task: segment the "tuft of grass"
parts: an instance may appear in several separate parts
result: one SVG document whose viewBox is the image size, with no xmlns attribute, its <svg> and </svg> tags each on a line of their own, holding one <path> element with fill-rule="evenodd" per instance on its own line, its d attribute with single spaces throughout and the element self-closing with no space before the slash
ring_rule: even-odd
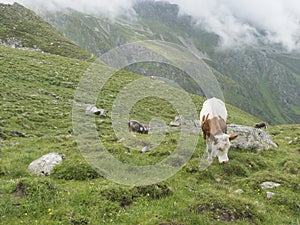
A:
<svg viewBox="0 0 300 225">
<path fill-rule="evenodd" d="M 81 159 L 68 159 L 64 160 L 61 164 L 55 166 L 51 175 L 54 179 L 73 180 L 81 180 L 81 181 L 94 179 L 99 177 L 99 175 L 84 159 L 80 158 Z"/>
</svg>

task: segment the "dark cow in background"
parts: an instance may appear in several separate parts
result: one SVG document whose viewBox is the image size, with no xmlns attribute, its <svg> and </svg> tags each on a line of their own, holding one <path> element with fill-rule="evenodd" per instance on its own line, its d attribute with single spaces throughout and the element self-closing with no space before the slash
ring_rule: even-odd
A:
<svg viewBox="0 0 300 225">
<path fill-rule="evenodd" d="M 143 134 L 148 134 L 148 128 L 139 122 L 135 120 L 130 120 L 128 123 L 128 127 L 129 131 L 131 131 Z"/>
<path fill-rule="evenodd" d="M 227 123 L 226 125 L 227 118 L 227 111 L 224 102 L 219 99 L 215 98 L 210 98 L 203 103 L 202 109 L 200 113 L 200 121 L 204 139 L 206 140 L 206 154 L 208 162 L 211 163 L 216 156 L 218 157 L 219 163 L 225 163 L 229 161 L 228 156 L 228 151 L 231 145 L 230 141 L 234 139 L 239 135 L 235 134 L 227 135 Z"/>
<path fill-rule="evenodd" d="M 264 122 L 259 122 L 261 123 L 257 123 L 255 126 L 255 128 L 267 128 L 267 124 Z"/>
</svg>

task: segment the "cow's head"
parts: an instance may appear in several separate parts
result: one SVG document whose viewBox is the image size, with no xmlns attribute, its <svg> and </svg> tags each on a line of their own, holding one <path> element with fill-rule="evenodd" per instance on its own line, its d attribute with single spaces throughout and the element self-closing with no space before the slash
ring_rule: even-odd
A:
<svg viewBox="0 0 300 225">
<path fill-rule="evenodd" d="M 207 144 L 210 149 L 212 155 L 212 159 L 213 158 L 217 156 L 219 161 L 219 163 L 226 163 L 229 161 L 228 154 L 229 149 L 231 145 L 230 141 L 234 139 L 239 135 L 235 134 L 227 135 L 229 134 L 220 133 L 222 134 L 214 135 L 216 136 L 210 135 L 207 141 L 208 142 Z"/>
</svg>

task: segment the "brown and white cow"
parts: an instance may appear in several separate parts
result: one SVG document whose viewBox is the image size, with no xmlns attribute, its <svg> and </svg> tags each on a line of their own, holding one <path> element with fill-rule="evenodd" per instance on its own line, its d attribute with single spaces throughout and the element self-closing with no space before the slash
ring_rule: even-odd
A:
<svg viewBox="0 0 300 225">
<path fill-rule="evenodd" d="M 213 159 L 217 156 L 220 163 L 225 163 L 229 161 L 228 156 L 228 151 L 231 145 L 230 141 L 234 139 L 239 135 L 235 134 L 227 135 L 227 127 L 226 123 L 227 119 L 227 111 L 225 105 L 223 101 L 214 97 L 207 100 L 203 104 L 202 109 L 200 113 L 200 121 L 204 139 L 206 140 L 206 156 L 209 163 L 212 163 Z"/>
</svg>

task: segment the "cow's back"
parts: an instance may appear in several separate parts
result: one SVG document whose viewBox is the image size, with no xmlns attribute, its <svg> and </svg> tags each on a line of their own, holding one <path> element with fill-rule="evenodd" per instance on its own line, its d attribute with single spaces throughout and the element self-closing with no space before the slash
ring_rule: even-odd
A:
<svg viewBox="0 0 300 225">
<path fill-rule="evenodd" d="M 220 117 L 224 119 L 226 123 L 227 119 L 227 111 L 225 105 L 225 103 L 221 100 L 214 97 L 213 98 L 207 99 L 203 104 L 202 111 L 201 109 L 200 116 L 200 123 L 202 123 L 202 117 L 208 115 L 208 119 L 211 119 L 215 117 Z"/>
</svg>

